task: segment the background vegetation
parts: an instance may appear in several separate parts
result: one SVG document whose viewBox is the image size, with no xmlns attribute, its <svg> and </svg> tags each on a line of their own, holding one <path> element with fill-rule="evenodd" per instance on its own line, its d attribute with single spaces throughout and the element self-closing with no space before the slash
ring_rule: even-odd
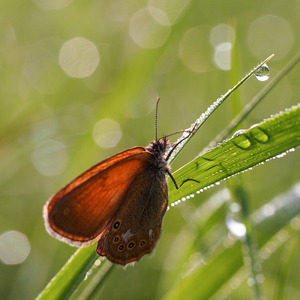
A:
<svg viewBox="0 0 300 300">
<path fill-rule="evenodd" d="M 76 250 L 49 236 L 43 226 L 42 207 L 50 196 L 79 174 L 97 162 L 124 149 L 138 145 L 145 146 L 155 137 L 154 109 L 157 95 L 161 97 L 158 125 L 159 136 L 187 128 L 213 101 L 228 90 L 255 65 L 273 52 L 276 56 L 270 61 L 271 77 L 277 74 L 299 50 L 298 32 L 300 12 L 300 1 L 279 2 L 269 1 L 166 1 L 57 1 L 35 0 L 30 2 L 17 1 L 0 3 L 0 70 L 1 82 L 0 93 L 1 153 L 0 171 L 0 235 L 13 230 L 26 236 L 30 249 L 29 255 L 22 263 L 12 264 L 0 263 L 0 299 L 34 299 Z M 223 191 L 226 181 L 170 209 L 164 218 L 162 235 L 152 255 L 144 257 L 133 267 L 113 267 L 99 293 L 102 299 L 159 299 L 172 290 L 180 278 L 186 276 L 203 258 L 214 255 L 220 244 L 227 246 L 231 238 L 225 221 L 231 213 L 239 221 L 239 206 Z M 299 299 L 300 258 L 298 245 L 299 231 L 299 218 L 294 218 L 258 255 L 261 259 L 257 266 L 262 295 L 269 299 L 279 298 L 278 286 L 284 281 L 285 298 Z M 273 160 L 240 176 L 248 193 L 250 214 L 262 209 L 271 214 L 269 202 L 292 188 L 299 179 L 299 149 L 282 158 Z M 251 78 L 221 107 L 202 128 L 172 165 L 174 171 L 195 157 L 261 89 L 266 84 Z M 299 102 L 299 66 L 295 67 L 248 117 L 242 126 L 246 128 Z M 250 299 L 253 295 L 253 283 L 241 268 L 225 285 L 216 290 L 215 299 Z M 205 274 L 209 283 L 214 283 L 217 272 L 227 273 L 226 261 L 219 260 L 212 271 Z M 0 238 L 0 252 L 9 249 L 6 243 Z M 193 251 L 183 249 L 193 241 Z M 179 272 L 175 264 L 182 260 L 182 266 Z M 232 258 L 234 263 L 240 260 L 238 254 Z M 26 244 L 22 238 L 15 247 Z M 103 131 L 109 134 L 108 140 Z"/>
</svg>

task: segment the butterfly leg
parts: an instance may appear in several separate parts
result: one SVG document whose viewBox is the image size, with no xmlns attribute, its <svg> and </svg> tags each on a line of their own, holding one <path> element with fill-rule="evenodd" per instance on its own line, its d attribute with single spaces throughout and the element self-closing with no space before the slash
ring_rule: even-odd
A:
<svg viewBox="0 0 300 300">
<path fill-rule="evenodd" d="M 189 181 L 193 181 L 199 183 L 200 183 L 200 182 L 194 179 L 187 179 L 183 181 L 180 185 L 181 186 L 178 186 L 174 178 L 171 173 L 167 170 L 168 175 L 169 175 L 173 182 L 177 190 L 178 189 L 186 182 Z"/>
</svg>

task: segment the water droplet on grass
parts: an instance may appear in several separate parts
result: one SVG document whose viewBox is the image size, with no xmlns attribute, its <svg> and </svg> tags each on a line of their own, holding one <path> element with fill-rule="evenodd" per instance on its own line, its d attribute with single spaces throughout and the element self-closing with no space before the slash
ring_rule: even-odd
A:
<svg viewBox="0 0 300 300">
<path fill-rule="evenodd" d="M 268 139 L 268 135 L 263 132 L 260 128 L 256 127 L 252 128 L 250 132 L 254 139 L 255 138 L 258 142 L 263 143 L 267 142 L 269 138 Z"/>
<path fill-rule="evenodd" d="M 251 146 L 251 142 L 250 141 L 247 137 L 246 135 L 242 134 L 234 138 L 233 143 L 238 147 L 244 150 L 245 150 Z"/>
<path fill-rule="evenodd" d="M 255 75 L 256 79 L 260 81 L 264 81 L 268 80 L 270 75 L 270 71 L 269 67 L 265 64 L 263 64 L 255 73 Z"/>
</svg>

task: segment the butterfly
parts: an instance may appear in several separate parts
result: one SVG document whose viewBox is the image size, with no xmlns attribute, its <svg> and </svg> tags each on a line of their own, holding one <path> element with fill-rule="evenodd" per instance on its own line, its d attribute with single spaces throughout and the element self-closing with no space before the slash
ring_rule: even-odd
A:
<svg viewBox="0 0 300 300">
<path fill-rule="evenodd" d="M 135 147 L 124 151 L 104 160 L 87 170 L 50 198 L 43 208 L 43 214 L 47 231 L 56 238 L 74 246 L 87 246 L 96 241 L 98 242 L 96 251 L 100 256 L 104 256 L 110 261 L 123 265 L 139 260 L 142 256 L 152 251 L 161 232 L 162 220 L 168 206 L 168 190 L 166 175 L 170 176 L 178 190 L 185 181 L 194 179 L 185 180 L 179 187 L 170 171 L 168 160 L 172 152 L 183 140 L 183 139 L 172 146 L 166 135 L 158 140 L 156 132 L 156 139 L 146 147 Z M 158 98 L 156 108 L 156 125 L 157 121 Z M 194 131 L 193 129 L 184 139 L 187 139 Z M 168 156 L 164 155 L 168 149 Z"/>
</svg>

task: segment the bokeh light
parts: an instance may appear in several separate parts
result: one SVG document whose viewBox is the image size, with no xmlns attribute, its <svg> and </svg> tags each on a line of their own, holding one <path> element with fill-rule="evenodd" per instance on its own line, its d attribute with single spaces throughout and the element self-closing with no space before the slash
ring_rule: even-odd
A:
<svg viewBox="0 0 300 300">
<path fill-rule="evenodd" d="M 162 11 L 156 8 L 150 7 L 149 9 L 147 8 L 142 9 L 135 14 L 132 18 L 130 25 L 130 35 L 133 40 L 136 44 L 142 48 L 155 48 L 159 47 L 163 45 L 167 39 L 170 33 L 170 23 L 168 18 L 166 14 Z"/>
<path fill-rule="evenodd" d="M 199 26 L 191 29 L 184 33 L 181 39 L 179 49 L 179 55 L 184 64 L 192 71 L 197 73 L 201 73 L 209 71 L 212 67 L 211 61 L 206 58 L 211 52 L 211 47 L 208 42 L 209 31 L 206 26 Z"/>
<path fill-rule="evenodd" d="M 8 231 L 0 236 L 0 258 L 4 263 L 9 264 L 20 264 L 26 259 L 30 252 L 30 245 L 26 236 L 23 234 L 19 232 L 15 231 Z"/>
<path fill-rule="evenodd" d="M 230 70 L 231 68 L 231 59 L 232 49 L 234 45 L 235 41 L 235 29 L 232 27 L 228 25 L 224 24 L 221 24 L 216 26 L 211 30 L 210 37 L 210 42 L 213 46 L 215 49 L 214 57 L 214 61 L 219 68 L 223 70 Z"/>
<path fill-rule="evenodd" d="M 119 142 L 122 136 L 122 131 L 120 126 L 119 123 L 114 120 L 107 118 L 106 118 L 97 122 L 94 127 L 93 132 L 93 137 L 96 143 L 102 148 L 112 148 L 116 146 Z"/>
<path fill-rule="evenodd" d="M 295 219 L 294 217 L 291 221 L 291 225 L 294 230 L 300 230 L 300 218 L 296 217 Z"/>
<path fill-rule="evenodd" d="M 215 50 L 214 59 L 214 60 L 216 64 L 220 69 L 225 70 L 230 70 L 231 68 L 231 60 L 232 44 L 228 42 L 220 44 Z"/>
<path fill-rule="evenodd" d="M 69 76 L 74 77 L 81 78 L 89 76 L 93 73 L 99 64 L 100 58 L 98 51 L 94 43 L 86 39 L 79 37 L 77 37 L 65 43 L 62 48 L 60 54 L 60 64 L 63 69 Z"/>
<path fill-rule="evenodd" d="M 248 43 L 250 48 L 255 55 L 260 58 L 265 57 L 273 53 L 275 53 L 273 60 L 281 59 L 287 55 L 290 51 L 294 43 L 295 37 L 292 29 L 288 21 L 281 17 L 274 15 L 265 15 L 253 21 L 250 27 L 248 35 Z"/>
<path fill-rule="evenodd" d="M 220 44 L 229 43 L 234 44 L 235 42 L 235 30 L 232 26 L 225 24 L 220 24 L 211 29 L 210 36 L 210 42 L 215 48 L 219 46 Z"/>
</svg>

